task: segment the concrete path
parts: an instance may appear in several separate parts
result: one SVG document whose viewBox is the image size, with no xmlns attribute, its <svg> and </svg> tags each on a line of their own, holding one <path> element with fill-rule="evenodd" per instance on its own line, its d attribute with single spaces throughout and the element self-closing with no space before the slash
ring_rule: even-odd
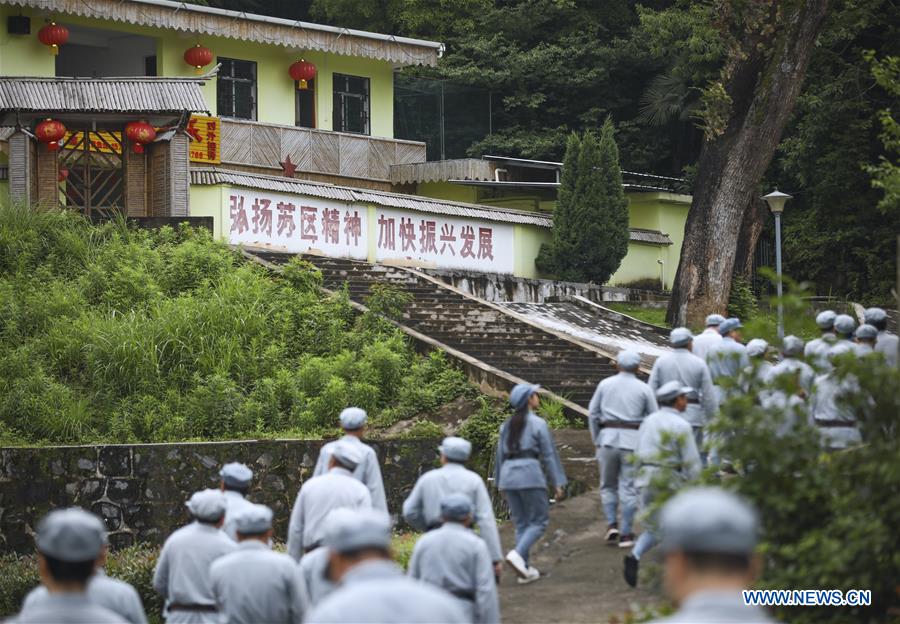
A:
<svg viewBox="0 0 900 624">
<path fill-rule="evenodd" d="M 551 509 L 551 521 L 547 533 L 532 551 L 532 562 L 542 573 L 542 579 L 529 585 L 518 585 L 512 571 L 507 567 L 500 587 L 501 611 L 504 622 L 513 623 L 548 622 L 581 623 L 623 623 L 628 612 L 639 612 L 642 606 L 656 604 L 662 601 L 659 587 L 647 587 L 651 570 L 642 570 L 641 585 L 636 589 L 628 588 L 622 577 L 622 559 L 627 550 L 607 546 L 602 542 L 606 526 L 601 518 L 597 490 L 592 491 L 554 505 Z M 514 542 L 512 524 L 506 521 L 501 528 L 501 538 L 507 551 Z M 659 565 L 649 560 L 647 568 Z"/>
</svg>

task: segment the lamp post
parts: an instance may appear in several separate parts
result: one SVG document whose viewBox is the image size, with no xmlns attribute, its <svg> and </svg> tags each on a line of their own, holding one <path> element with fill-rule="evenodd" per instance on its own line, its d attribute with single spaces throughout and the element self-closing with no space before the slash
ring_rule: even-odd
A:
<svg viewBox="0 0 900 624">
<path fill-rule="evenodd" d="M 792 196 L 776 190 L 762 197 L 767 203 L 775 218 L 776 256 L 777 292 L 777 334 L 779 339 L 784 338 L 784 327 L 782 293 L 782 273 L 781 250 L 781 215 L 784 209 L 786 203 Z"/>
</svg>

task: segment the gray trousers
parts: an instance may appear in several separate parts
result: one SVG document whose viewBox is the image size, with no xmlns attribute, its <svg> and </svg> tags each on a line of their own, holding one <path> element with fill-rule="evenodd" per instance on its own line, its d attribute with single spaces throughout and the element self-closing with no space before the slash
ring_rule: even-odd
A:
<svg viewBox="0 0 900 624">
<path fill-rule="evenodd" d="M 636 465 L 629 461 L 629 457 L 634 451 L 602 445 L 596 450 L 600 469 L 600 486 L 601 502 L 608 524 L 616 524 L 618 507 L 622 507 L 622 520 L 621 533 L 626 534 L 631 534 L 633 521 L 638 505 L 638 490 L 635 485 Z"/>
</svg>

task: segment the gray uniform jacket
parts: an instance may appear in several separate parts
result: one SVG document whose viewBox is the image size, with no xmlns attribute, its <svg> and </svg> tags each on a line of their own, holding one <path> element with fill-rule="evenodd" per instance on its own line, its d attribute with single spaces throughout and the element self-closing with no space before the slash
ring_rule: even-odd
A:
<svg viewBox="0 0 900 624">
<path fill-rule="evenodd" d="M 745 346 L 730 337 L 725 337 L 707 352 L 707 362 L 713 381 L 723 377 L 737 378 L 740 372 L 750 365 Z"/>
<path fill-rule="evenodd" d="M 635 453 L 638 459 L 639 471 L 635 483 L 639 487 L 644 488 L 650 484 L 654 475 L 664 466 L 670 467 L 685 480 L 693 480 L 699 476 L 701 463 L 692 428 L 676 409 L 669 407 L 664 407 L 645 418 L 639 430 L 639 438 Z"/>
<path fill-rule="evenodd" d="M 772 367 L 764 379 L 765 383 L 773 383 L 775 379 L 783 375 L 792 375 L 796 377 L 799 388 L 803 390 L 808 395 L 812 391 L 812 387 L 815 380 L 815 373 L 811 366 L 798 359 L 789 357 L 784 359 Z"/>
<path fill-rule="evenodd" d="M 745 605 L 740 591 L 701 591 L 695 593 L 687 598 L 676 613 L 671 616 L 653 621 L 651 624 L 775 624 L 760 607 Z"/>
<path fill-rule="evenodd" d="M 828 349 L 836 342 L 836 335 L 832 332 L 826 332 L 819 338 L 814 339 L 805 344 L 804 351 L 804 356 L 807 362 L 820 370 L 825 370 L 830 368 L 830 364 L 827 358 Z"/>
<path fill-rule="evenodd" d="M 671 381 L 677 381 L 682 384 L 694 388 L 698 395 L 689 397 L 690 402 L 682 417 L 694 427 L 701 427 L 713 417 L 718 407 L 715 390 L 713 386 L 710 369 L 704 361 L 685 348 L 676 348 L 671 352 L 658 358 L 654 364 L 648 382 L 649 387 L 655 392 L 663 385 Z"/>
<path fill-rule="evenodd" d="M 221 530 L 233 540 L 237 539 L 234 519 L 239 511 L 254 504 L 247 500 L 238 492 L 227 490 L 224 493 L 227 503 L 225 519 Z"/>
<path fill-rule="evenodd" d="M 351 435 L 345 435 L 340 440 L 327 443 L 321 449 L 313 475 L 318 476 L 324 474 L 328 471 L 328 465 L 331 455 L 331 450 L 339 441 L 357 445 L 363 453 L 363 459 L 353 472 L 353 476 L 364 484 L 369 490 L 372 502 L 372 507 L 387 512 L 388 510 L 382 476 L 377 456 L 373 448 Z"/>
<path fill-rule="evenodd" d="M 508 448 L 508 420 L 501 426 L 496 455 L 494 478 L 498 488 L 502 490 L 541 488 L 547 488 L 547 481 L 540 467 L 542 459 L 551 482 L 558 487 L 566 486 L 567 480 L 555 444 L 552 434 L 546 422 L 535 414 L 528 412 L 521 436 L 518 457 L 511 458 Z"/>
<path fill-rule="evenodd" d="M 721 341 L 722 337 L 718 330 L 708 328 L 694 337 L 692 344 L 692 353 L 705 361 L 707 355 L 710 349 Z"/>
<path fill-rule="evenodd" d="M 102 569 L 98 569 L 95 574 L 88 582 L 86 594 L 90 601 L 115 613 L 131 624 L 146 624 L 147 620 L 141 600 L 137 592 L 133 586 L 121 580 L 110 578 Z M 51 595 L 45 586 L 41 585 L 33 589 L 26 597 L 22 605 L 23 611 L 39 605 L 48 599 Z"/>
<path fill-rule="evenodd" d="M 273 552 L 267 544 L 255 539 L 239 542 L 237 550 L 214 561 L 210 569 L 212 589 L 221 614 L 223 624 L 301 624 L 306 606 L 306 600 L 297 565 L 293 559 L 285 554 Z"/>
<path fill-rule="evenodd" d="M 875 351 L 883 354 L 887 363 L 894 368 L 898 368 L 898 343 L 900 343 L 900 337 L 883 329 L 878 333 Z"/>
<path fill-rule="evenodd" d="M 496 624 L 500 622 L 499 601 L 491 558 L 483 541 L 463 525 L 455 522 L 448 522 L 441 527 L 422 536 L 415 545 L 410 561 L 408 572 L 410 576 L 441 588 L 454 595 L 470 621 L 476 624 Z"/>
<path fill-rule="evenodd" d="M 810 417 L 810 424 L 816 425 L 816 421 L 847 421 L 847 427 L 818 427 L 827 448 L 838 449 L 861 443 L 861 435 L 856 423 L 856 416 L 851 405 L 843 401 L 842 397 L 856 394 L 860 392 L 858 381 L 851 374 L 839 380 L 833 372 L 818 376 L 815 381 L 811 398 Z"/>
<path fill-rule="evenodd" d="M 298 565 L 301 579 L 309 608 L 316 606 L 336 589 L 336 584 L 332 582 L 328 576 L 330 550 L 326 547 L 319 547 L 303 556 Z"/>
<path fill-rule="evenodd" d="M 589 425 L 593 441 L 596 447 L 607 446 L 634 451 L 637 440 L 637 430 L 608 427 L 601 427 L 603 422 L 618 421 L 640 423 L 644 417 L 658 409 L 653 390 L 645 383 L 640 380 L 632 372 L 619 372 L 618 374 L 603 380 L 599 383 L 589 405 Z"/>
<path fill-rule="evenodd" d="M 216 559 L 237 549 L 237 544 L 216 527 L 195 521 L 173 532 L 164 544 L 159 557 L 153 579 L 153 587 L 166 601 L 165 621 L 189 624 L 207 622 L 218 624 L 218 613 L 179 610 L 168 612 L 168 604 L 191 605 L 216 605 L 212 591 L 209 573 L 210 566 Z"/>
<path fill-rule="evenodd" d="M 363 562 L 345 574 L 338 589 L 311 611 L 306 620 L 307 624 L 379 623 L 384 624 L 462 624 L 470 621 L 455 599 L 447 593 L 430 585 L 406 577 L 401 568 L 391 561 L 378 560 Z"/>
<path fill-rule="evenodd" d="M 403 517 L 409 525 L 420 531 L 439 525 L 441 521 L 440 501 L 449 493 L 464 493 L 470 500 L 473 506 L 473 516 L 480 534 L 486 545 L 493 561 L 499 561 L 503 558 L 497 525 L 488 491 L 481 476 L 460 464 L 449 462 L 440 468 L 429 471 L 420 476 L 408 498 L 403 502 Z"/>
<path fill-rule="evenodd" d="M 127 624 L 126 620 L 114 612 L 95 603 L 84 593 L 72 593 L 60 594 L 49 594 L 45 599 L 41 600 L 22 610 L 14 622 L 21 624 Z"/>
<path fill-rule="evenodd" d="M 298 562 L 306 549 L 320 545 L 324 537 L 326 528 L 324 520 L 331 510 L 341 508 L 359 509 L 371 507 L 371 496 L 367 487 L 353 477 L 349 471 L 342 467 L 336 466 L 325 474 L 312 478 L 302 485 L 294 504 L 289 523 L 287 545 L 288 554 Z"/>
</svg>

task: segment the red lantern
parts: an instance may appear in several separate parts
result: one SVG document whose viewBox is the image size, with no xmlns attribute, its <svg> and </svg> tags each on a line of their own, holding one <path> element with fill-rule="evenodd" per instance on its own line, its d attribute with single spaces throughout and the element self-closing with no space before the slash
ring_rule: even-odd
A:
<svg viewBox="0 0 900 624">
<path fill-rule="evenodd" d="M 66 127 L 60 122 L 49 118 L 37 124 L 35 131 L 35 135 L 40 142 L 47 144 L 48 150 L 55 153 L 59 148 L 59 141 L 66 135 Z"/>
<path fill-rule="evenodd" d="M 55 57 L 59 52 L 59 46 L 63 45 L 69 39 L 69 30 L 64 26 L 51 22 L 40 29 L 38 33 L 38 38 L 41 43 L 51 47 L 51 52 Z"/>
<path fill-rule="evenodd" d="M 156 130 L 147 121 L 138 121 L 128 123 L 125 128 L 125 135 L 133 144 L 133 152 L 139 154 L 144 153 L 144 145 L 152 142 L 156 137 Z"/>
<path fill-rule="evenodd" d="M 290 65 L 289 73 L 293 80 L 299 82 L 299 89 L 307 89 L 307 82 L 314 79 L 316 75 L 316 69 L 315 65 L 302 59 Z"/>
<path fill-rule="evenodd" d="M 210 64 L 214 58 L 211 50 L 198 44 L 193 47 L 188 49 L 184 54 L 184 59 L 187 64 L 194 66 L 197 74 L 201 74 L 205 66 Z"/>
</svg>

